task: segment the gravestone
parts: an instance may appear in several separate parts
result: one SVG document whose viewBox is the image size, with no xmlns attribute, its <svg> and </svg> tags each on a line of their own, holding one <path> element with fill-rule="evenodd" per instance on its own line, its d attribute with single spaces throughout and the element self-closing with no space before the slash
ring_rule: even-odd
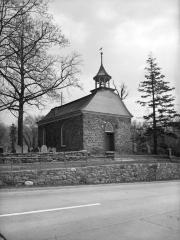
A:
<svg viewBox="0 0 180 240">
<path fill-rule="evenodd" d="M 71 168 L 72 173 L 73 172 L 76 172 L 76 168 Z"/>
<path fill-rule="evenodd" d="M 33 186 L 34 182 L 33 184 L 33 181 L 28 180 L 27 182 L 26 180 L 24 184 L 27 186 Z"/>
<path fill-rule="evenodd" d="M 48 151 L 48 150 L 46 145 L 42 145 L 41 148 L 41 152 L 43 153 L 47 153 Z"/>
<path fill-rule="evenodd" d="M 149 154 L 151 154 L 151 149 L 149 144 L 147 143 L 146 142 L 147 152 Z"/>
<path fill-rule="evenodd" d="M 22 147 L 20 145 L 16 145 L 15 148 L 16 153 L 22 153 Z M 28 146 L 27 145 L 23 145 L 23 153 L 28 153 Z"/>
<path fill-rule="evenodd" d="M 17 145 L 15 147 L 15 152 L 18 153 L 22 153 L 22 149 L 21 146 Z"/>
<path fill-rule="evenodd" d="M 56 148 L 54 146 L 52 149 L 53 154 L 54 153 L 56 152 Z"/>
<path fill-rule="evenodd" d="M 23 147 L 23 153 L 28 153 L 28 147 L 29 146 L 25 145 Z"/>
<path fill-rule="evenodd" d="M 137 153 L 137 144 L 135 143 L 133 143 L 133 152 L 136 153 Z"/>
</svg>

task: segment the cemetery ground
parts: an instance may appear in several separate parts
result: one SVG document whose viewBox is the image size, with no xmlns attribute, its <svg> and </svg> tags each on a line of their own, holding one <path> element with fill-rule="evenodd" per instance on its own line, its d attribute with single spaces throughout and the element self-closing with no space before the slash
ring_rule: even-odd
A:
<svg viewBox="0 0 180 240">
<path fill-rule="evenodd" d="M 99 185 L 94 185 L 55 187 L 15 189 L 1 189 L 0 198 L 1 196 L 0 213 L 0 232 L 7 240 L 30 240 L 34 239 L 43 240 L 94 240 L 98 239 L 109 240 L 120 240 L 118 239 L 129 240 L 133 239 L 142 240 L 165 240 L 178 240 L 180 235 L 180 181 L 175 181 L 140 183 L 131 183 Z"/>
<path fill-rule="evenodd" d="M 51 169 L 78 167 L 94 166 L 105 165 L 110 165 L 124 163 L 122 164 L 141 163 L 147 163 L 170 162 L 180 162 L 180 158 L 174 156 L 170 159 L 168 155 L 133 155 L 124 155 L 112 157 L 95 155 L 90 157 L 85 154 L 79 157 L 75 151 L 75 155 L 68 155 L 70 154 L 64 156 L 60 159 L 57 153 L 50 154 L 52 156 L 57 156 L 54 160 L 54 158 L 49 159 L 49 155 L 49 154 L 39 154 L 37 158 L 36 154 L 22 154 L 18 155 L 14 154 L 13 155 L 9 154 L 8 156 L 0 156 L 0 172 L 3 171 L 32 170 Z"/>
</svg>

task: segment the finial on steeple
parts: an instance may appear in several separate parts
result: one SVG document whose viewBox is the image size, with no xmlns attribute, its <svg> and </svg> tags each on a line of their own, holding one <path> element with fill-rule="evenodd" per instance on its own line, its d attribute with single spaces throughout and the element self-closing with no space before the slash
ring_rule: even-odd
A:
<svg viewBox="0 0 180 240">
<path fill-rule="evenodd" d="M 103 51 L 102 46 L 99 50 L 101 55 L 101 63 L 98 73 L 96 75 L 93 79 L 95 80 L 95 88 L 102 87 L 108 87 L 109 89 L 110 85 L 109 82 L 111 78 L 111 77 L 105 70 L 103 64 L 103 53 L 102 49 Z"/>
<path fill-rule="evenodd" d="M 103 63 L 103 59 L 102 54 L 103 56 L 103 51 L 101 50 L 103 50 L 102 46 L 99 50 L 101 55 L 101 66 Z"/>
</svg>

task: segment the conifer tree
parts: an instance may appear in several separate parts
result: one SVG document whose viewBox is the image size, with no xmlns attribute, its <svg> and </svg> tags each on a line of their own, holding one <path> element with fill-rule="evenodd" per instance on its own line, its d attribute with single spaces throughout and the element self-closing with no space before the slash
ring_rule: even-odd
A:
<svg viewBox="0 0 180 240">
<path fill-rule="evenodd" d="M 146 80 L 142 81 L 139 86 L 138 91 L 142 93 L 141 97 L 142 99 L 143 100 L 137 102 L 144 106 L 148 107 L 149 112 L 150 113 L 142 117 L 144 117 L 144 118 L 149 124 L 153 131 L 154 153 L 155 154 L 157 154 L 157 133 L 159 129 L 164 129 L 169 125 L 170 125 L 174 118 L 178 115 L 174 108 L 174 103 L 175 97 L 171 94 L 174 89 L 174 87 L 169 87 L 169 82 L 165 81 L 165 76 L 161 73 L 161 69 L 158 65 L 155 58 L 154 58 L 150 55 L 147 60 L 147 67 L 145 67 L 146 74 L 145 75 Z"/>
</svg>

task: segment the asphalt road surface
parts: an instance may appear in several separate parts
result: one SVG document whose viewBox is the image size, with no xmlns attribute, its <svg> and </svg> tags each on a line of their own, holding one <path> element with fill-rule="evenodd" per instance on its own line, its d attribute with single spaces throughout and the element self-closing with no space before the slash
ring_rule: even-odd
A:
<svg viewBox="0 0 180 240">
<path fill-rule="evenodd" d="M 180 181 L 172 181 L 170 182 L 134 183 L 124 184 L 115 184 L 87 186 L 35 188 L 12 190 L 0 190 L 0 233 L 5 236 L 7 240 L 64 240 L 147 240 L 180 240 Z"/>
</svg>

